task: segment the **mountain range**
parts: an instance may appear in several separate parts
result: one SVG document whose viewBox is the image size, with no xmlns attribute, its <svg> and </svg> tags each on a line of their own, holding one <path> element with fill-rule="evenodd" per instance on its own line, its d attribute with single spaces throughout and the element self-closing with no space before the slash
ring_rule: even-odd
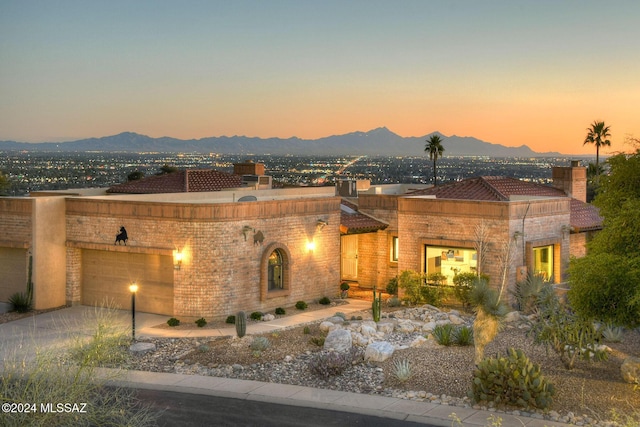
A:
<svg viewBox="0 0 640 427">
<path fill-rule="evenodd" d="M 13 150 L 59 152 L 189 152 L 229 154 L 315 155 L 421 156 L 425 155 L 424 148 L 427 140 L 432 135 L 440 135 L 445 156 L 533 157 L 555 157 L 564 156 L 557 152 L 537 153 L 527 146 L 512 147 L 486 142 L 472 137 L 448 136 L 435 132 L 419 137 L 401 137 L 385 127 L 381 127 L 367 132 L 357 132 L 320 138 L 313 140 L 294 137 L 286 139 L 278 138 L 262 138 L 242 136 L 224 136 L 185 140 L 168 137 L 155 138 L 131 132 L 124 132 L 117 135 L 64 142 L 27 143 L 12 141 L 0 141 L 0 150 Z"/>
</svg>

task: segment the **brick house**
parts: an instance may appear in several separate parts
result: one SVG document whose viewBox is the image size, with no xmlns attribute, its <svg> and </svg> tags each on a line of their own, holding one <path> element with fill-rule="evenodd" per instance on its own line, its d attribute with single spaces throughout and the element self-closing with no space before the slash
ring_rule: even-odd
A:
<svg viewBox="0 0 640 427">
<path fill-rule="evenodd" d="M 175 316 L 192 316 L 218 320 L 238 311 L 267 311 L 337 294 L 340 280 L 356 281 L 360 286 L 384 288 L 390 278 L 405 270 L 442 273 L 450 279 L 456 272 L 481 270 L 493 277 L 500 276 L 497 259 L 501 242 L 513 243 L 513 261 L 508 270 L 509 286 L 527 271 L 542 272 L 557 283 L 562 283 L 570 255 L 582 256 L 588 234 L 602 227 L 596 208 L 583 202 L 586 195 L 586 168 L 553 168 L 554 188 L 508 178 L 480 177 L 431 188 L 419 188 L 405 185 L 381 186 L 347 182 L 347 195 L 331 187 L 306 187 L 291 189 L 270 189 L 270 179 L 257 164 L 244 163 L 233 176 L 200 171 L 186 171 L 103 189 L 37 193 L 27 198 L 0 198 L 0 224 L 5 231 L 0 241 L 0 301 L 6 301 L 11 294 L 25 290 L 30 256 L 33 260 L 34 308 L 41 309 L 70 304 L 96 305 L 108 298 L 124 308 L 130 305 L 129 283 L 136 282 L 139 286 L 136 302 L 139 310 Z M 480 266 L 473 233 L 481 222 L 489 231 L 489 244 Z M 128 233 L 127 245 L 114 244 L 115 236 L 123 225 Z"/>
</svg>

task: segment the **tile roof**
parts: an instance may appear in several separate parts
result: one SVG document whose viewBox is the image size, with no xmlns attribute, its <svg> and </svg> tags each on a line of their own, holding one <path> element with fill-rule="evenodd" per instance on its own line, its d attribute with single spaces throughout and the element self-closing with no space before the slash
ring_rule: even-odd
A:
<svg viewBox="0 0 640 427">
<path fill-rule="evenodd" d="M 568 197 L 562 190 L 546 185 L 524 181 L 514 178 L 498 176 L 484 176 L 465 179 L 460 181 L 420 190 L 409 193 L 409 195 L 432 195 L 437 198 L 446 199 L 474 200 L 485 201 L 509 201 L 511 196 L 558 197 Z M 598 209 L 594 206 L 572 198 L 571 203 L 570 221 L 573 231 L 584 231 L 602 229 L 602 217 L 600 217 Z"/>
<path fill-rule="evenodd" d="M 242 187 L 242 179 L 240 176 L 214 170 L 183 170 L 172 173 L 161 175 L 148 177 L 138 180 L 128 182 L 110 187 L 107 191 L 109 193 L 142 194 L 169 193 L 188 192 L 196 192 L 219 191 L 228 188 Z"/>
<path fill-rule="evenodd" d="M 386 229 L 389 225 L 368 215 L 358 211 L 358 206 L 343 199 L 340 206 L 341 210 L 340 229 L 341 234 L 357 234 L 373 232 Z"/>
</svg>

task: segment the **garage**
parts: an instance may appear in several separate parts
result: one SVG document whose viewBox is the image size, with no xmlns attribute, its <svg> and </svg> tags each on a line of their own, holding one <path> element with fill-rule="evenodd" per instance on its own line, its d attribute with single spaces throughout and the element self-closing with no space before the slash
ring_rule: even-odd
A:
<svg viewBox="0 0 640 427">
<path fill-rule="evenodd" d="M 107 300 L 123 310 L 131 307 L 131 294 L 129 290 L 129 285 L 134 282 L 138 284 L 138 290 L 136 298 L 136 311 L 173 315 L 173 277 L 174 271 L 171 257 L 165 255 L 122 252 L 114 252 L 94 250 L 82 250 L 82 305 L 103 306 Z"/>
<path fill-rule="evenodd" d="M 27 253 L 26 249 L 0 247 L 0 302 L 7 302 L 10 296 L 18 292 L 26 292 L 27 280 Z"/>
</svg>

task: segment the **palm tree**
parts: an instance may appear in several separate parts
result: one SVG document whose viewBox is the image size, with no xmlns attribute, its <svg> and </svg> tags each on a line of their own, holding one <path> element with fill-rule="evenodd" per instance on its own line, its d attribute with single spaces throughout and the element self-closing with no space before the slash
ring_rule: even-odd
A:
<svg viewBox="0 0 640 427">
<path fill-rule="evenodd" d="M 442 145 L 442 139 L 437 135 L 432 135 L 427 142 L 425 148 L 425 152 L 429 152 L 429 156 L 432 161 L 433 159 L 433 185 L 435 186 L 437 185 L 436 162 L 439 157 L 442 157 L 443 152 L 445 151 Z"/>
<path fill-rule="evenodd" d="M 612 135 L 609 133 L 610 127 L 605 125 L 604 121 L 594 121 L 588 129 L 587 127 L 588 133 L 584 141 L 583 145 L 590 144 L 594 144 L 596 147 L 596 163 L 595 165 L 597 173 L 599 177 L 599 148 L 602 146 L 609 146 L 612 144 L 608 138 Z"/>
</svg>

